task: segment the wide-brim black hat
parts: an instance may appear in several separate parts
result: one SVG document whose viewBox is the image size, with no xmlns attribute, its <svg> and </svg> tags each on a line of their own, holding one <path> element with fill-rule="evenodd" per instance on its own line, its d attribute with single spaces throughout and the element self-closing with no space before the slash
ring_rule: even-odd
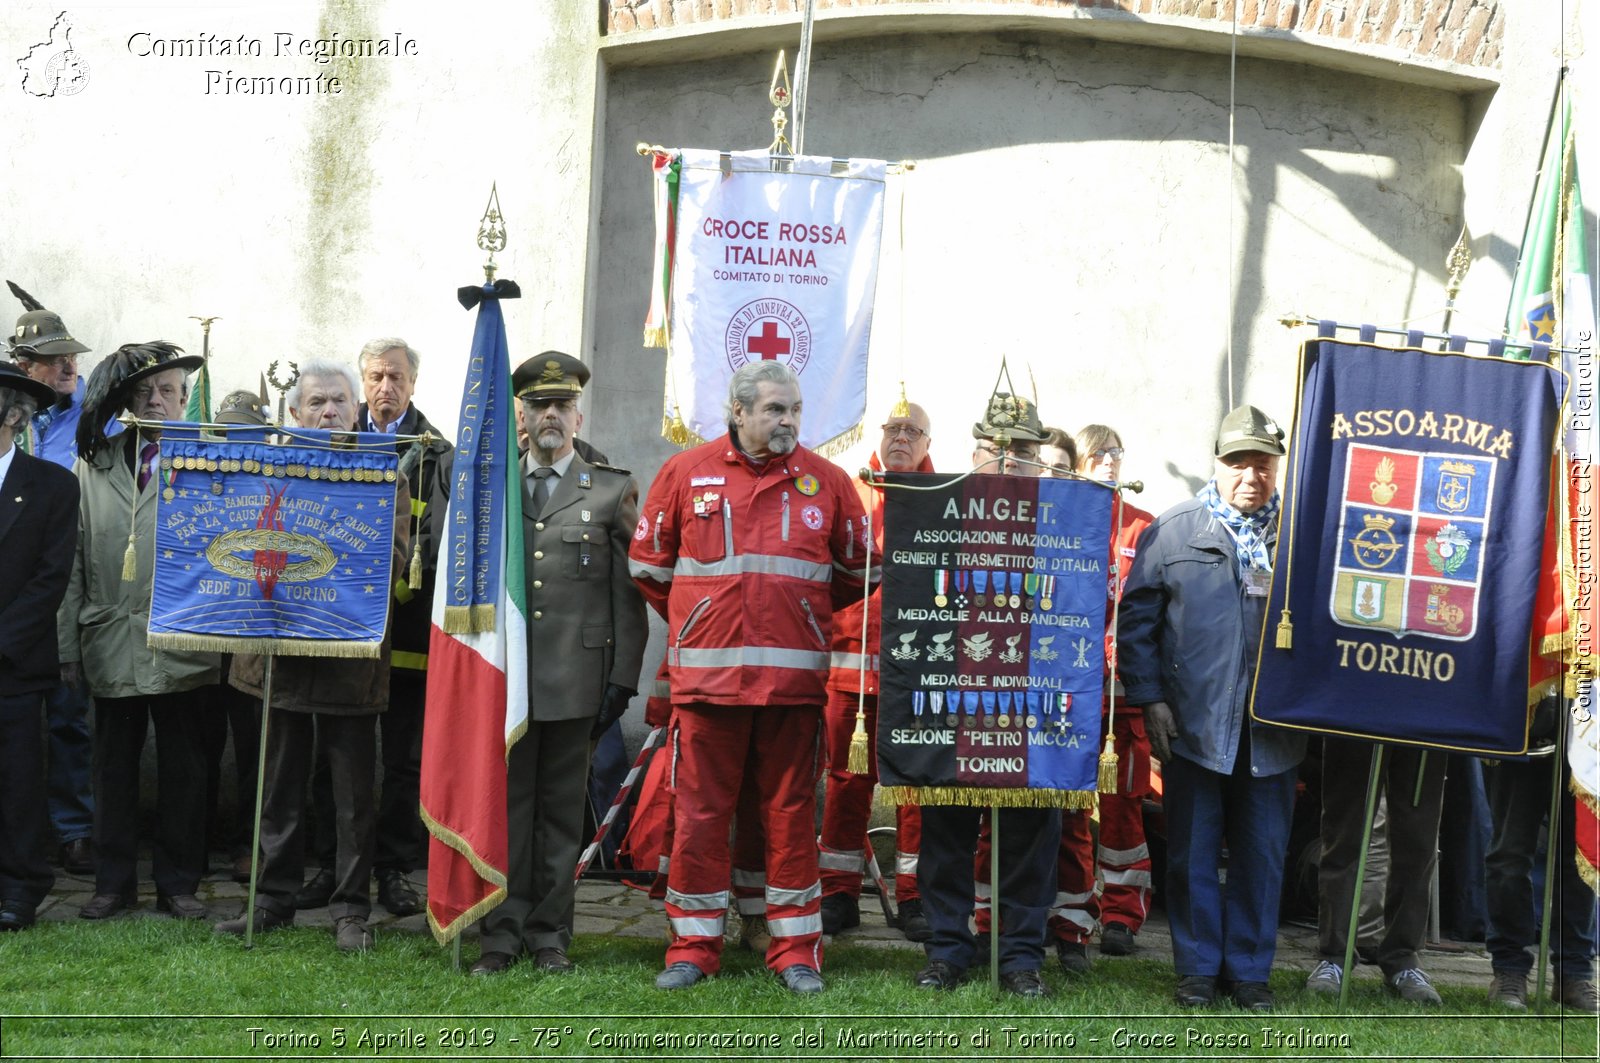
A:
<svg viewBox="0 0 1600 1063">
<path fill-rule="evenodd" d="M 0 361 L 0 388 L 14 389 L 32 397 L 41 408 L 54 404 L 59 397 L 54 387 L 46 383 L 32 379 L 19 367 L 8 361 Z"/>
<path fill-rule="evenodd" d="M 110 396 L 114 403 L 124 403 L 131 394 L 133 388 L 140 380 L 174 369 L 182 369 L 186 374 L 200 368 L 204 363 L 204 357 L 178 353 L 183 349 L 169 344 L 152 344 L 139 345 L 130 351 L 132 345 L 121 349 L 130 352 L 129 371 L 115 385 Z"/>
</svg>

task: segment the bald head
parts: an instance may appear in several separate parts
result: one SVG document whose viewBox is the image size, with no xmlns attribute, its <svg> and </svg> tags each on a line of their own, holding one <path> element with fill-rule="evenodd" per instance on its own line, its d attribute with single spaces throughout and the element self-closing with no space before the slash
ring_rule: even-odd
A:
<svg viewBox="0 0 1600 1063">
<path fill-rule="evenodd" d="M 883 425 L 883 435 L 879 451 L 880 460 L 885 469 L 892 472 L 913 472 L 925 459 L 931 442 L 929 417 L 924 409 L 916 404 L 910 404 L 907 416 L 890 416 Z"/>
</svg>

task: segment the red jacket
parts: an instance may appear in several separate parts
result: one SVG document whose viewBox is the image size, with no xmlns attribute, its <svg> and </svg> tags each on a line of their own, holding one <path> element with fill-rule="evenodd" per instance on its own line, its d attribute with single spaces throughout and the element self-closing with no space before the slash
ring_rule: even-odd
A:
<svg viewBox="0 0 1600 1063">
<path fill-rule="evenodd" d="M 847 473 L 802 447 L 756 467 L 724 437 L 671 457 L 653 483 L 630 549 L 630 569 L 645 598 L 668 622 L 667 663 L 673 702 L 744 706 L 824 704 L 834 607 L 862 594 L 864 578 L 876 579 L 877 550 L 866 533 L 865 512 Z"/>
<path fill-rule="evenodd" d="M 875 588 L 865 602 L 859 594 L 836 611 L 828 685 L 828 689 L 855 692 L 864 686 L 864 693 L 875 695 L 879 692 L 878 679 L 881 620 L 880 592 Z M 855 486 L 864 506 L 870 509 L 872 530 L 877 550 L 881 554 L 883 543 L 884 492 L 856 479 Z M 935 470 L 930 459 L 926 455 L 914 471 L 929 474 Z M 868 463 L 875 472 L 883 469 L 879 457 L 875 452 Z M 863 650 L 862 616 L 864 608 L 867 613 L 866 642 Z M 866 657 L 866 672 L 861 671 L 863 652 Z"/>
<path fill-rule="evenodd" d="M 1110 542 L 1110 555 L 1108 569 L 1108 596 L 1105 619 L 1106 623 L 1105 644 L 1107 667 L 1115 667 L 1116 659 L 1113 618 L 1115 602 L 1119 599 L 1129 577 L 1139 537 L 1154 520 L 1153 515 L 1124 501 L 1113 500 L 1113 532 Z M 1120 700 L 1120 676 L 1117 691 Z M 1116 522 L 1120 511 L 1120 525 Z"/>
</svg>

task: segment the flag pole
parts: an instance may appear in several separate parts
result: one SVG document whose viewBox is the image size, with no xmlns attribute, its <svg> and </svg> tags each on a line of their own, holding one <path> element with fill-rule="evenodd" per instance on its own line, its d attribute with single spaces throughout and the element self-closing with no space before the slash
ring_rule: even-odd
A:
<svg viewBox="0 0 1600 1063">
<path fill-rule="evenodd" d="M 1557 722 L 1556 741 L 1551 768 L 1551 788 L 1548 816 L 1546 859 L 1541 916 L 1541 927 L 1536 962 L 1535 1000 L 1544 1000 L 1552 923 L 1552 902 L 1557 871 L 1557 854 L 1560 847 L 1558 840 L 1561 830 L 1560 803 L 1565 795 L 1561 780 L 1565 778 L 1567 717 L 1564 712 Z"/>
<path fill-rule="evenodd" d="M 794 126 L 793 151 L 795 155 L 802 155 L 806 120 L 813 36 L 815 0 L 806 0 L 802 18 L 800 44 L 797 52 L 793 106 Z"/>
<path fill-rule="evenodd" d="M 1559 68 L 1543 134 L 1539 143 L 1539 160 L 1536 166 L 1535 176 L 1530 192 L 1523 230 L 1523 239 L 1519 245 L 1518 258 L 1511 276 L 1511 292 L 1516 293 L 1517 281 L 1523 266 L 1523 255 L 1526 248 L 1528 227 L 1532 222 L 1534 213 L 1537 208 L 1539 185 L 1539 176 L 1545 163 L 1544 152 L 1557 118 L 1565 88 L 1568 67 L 1563 63 Z M 1503 334 L 1508 341 L 1515 342 L 1517 337 L 1510 334 L 1509 323 L 1510 313 L 1508 309 L 1506 327 Z"/>
<path fill-rule="evenodd" d="M 264 655 L 264 667 L 261 716 L 251 855 L 251 867 L 245 912 L 245 929 L 244 948 L 253 949 L 253 929 L 261 847 L 260 841 L 266 771 L 270 711 L 272 690 L 274 654 L 269 650 Z"/>
<path fill-rule="evenodd" d="M 1364 824 L 1348 921 L 1347 937 L 1340 981 L 1339 1006 L 1341 1011 L 1346 1007 L 1359 925 L 1361 894 L 1364 884 L 1379 786 L 1387 746 L 1380 742 L 1373 745 L 1365 805 Z"/>
</svg>

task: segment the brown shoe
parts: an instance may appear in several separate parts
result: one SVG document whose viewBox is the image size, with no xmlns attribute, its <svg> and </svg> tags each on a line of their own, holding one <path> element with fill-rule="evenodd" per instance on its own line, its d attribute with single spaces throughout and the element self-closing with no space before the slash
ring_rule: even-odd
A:
<svg viewBox="0 0 1600 1063">
<path fill-rule="evenodd" d="M 1590 1014 L 1600 1013 L 1600 997 L 1597 993 L 1594 981 L 1587 979 L 1577 979 L 1563 980 L 1559 979 L 1553 984 L 1551 992 L 1552 999 L 1561 1004 L 1565 1008 Z"/>
<path fill-rule="evenodd" d="M 765 955 L 772 939 L 766 920 L 763 916 L 742 916 L 740 940 L 741 947 L 758 955 Z"/>
<path fill-rule="evenodd" d="M 70 874 L 79 875 L 92 875 L 96 870 L 91 841 L 87 836 L 62 843 L 59 854 L 59 861 L 63 869 Z"/>
<path fill-rule="evenodd" d="M 574 966 L 568 957 L 564 949 L 557 947 L 546 947 L 535 950 L 533 961 L 536 968 L 542 971 L 553 973 L 567 973 L 572 971 Z"/>
<path fill-rule="evenodd" d="M 192 894 L 183 895 L 158 895 L 156 906 L 158 911 L 170 913 L 174 918 L 186 920 L 204 920 L 210 915 L 207 907 Z"/>
<path fill-rule="evenodd" d="M 336 947 L 344 952 L 364 952 L 370 950 L 373 944 L 373 936 L 363 916 L 346 916 L 338 919 L 335 924 Z"/>
<path fill-rule="evenodd" d="M 133 906 L 134 901 L 123 894 L 95 894 L 80 910 L 78 917 L 91 920 L 101 920 L 109 918 Z"/>
</svg>

